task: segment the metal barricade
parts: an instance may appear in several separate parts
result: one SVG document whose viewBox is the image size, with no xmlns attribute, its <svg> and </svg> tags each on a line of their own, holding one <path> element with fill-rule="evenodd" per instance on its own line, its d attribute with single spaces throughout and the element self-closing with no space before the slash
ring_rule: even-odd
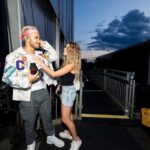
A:
<svg viewBox="0 0 150 150">
<path fill-rule="evenodd" d="M 12 100 L 12 88 L 11 88 L 7 85 L 3 83 L 0 83 L 0 111 L 4 113 L 5 114 L 6 114 L 12 111 L 15 111 L 17 107 L 15 102 L 13 101 Z"/>
<path fill-rule="evenodd" d="M 126 116 L 127 116 L 131 119 L 133 118 L 134 112 L 134 104 L 135 86 L 135 82 L 134 78 L 135 74 L 134 72 L 130 72 L 107 69 L 94 69 L 91 73 L 90 77 L 92 82 L 96 84 L 97 86 L 101 88 L 110 96 L 111 96 L 124 112 Z"/>
</svg>

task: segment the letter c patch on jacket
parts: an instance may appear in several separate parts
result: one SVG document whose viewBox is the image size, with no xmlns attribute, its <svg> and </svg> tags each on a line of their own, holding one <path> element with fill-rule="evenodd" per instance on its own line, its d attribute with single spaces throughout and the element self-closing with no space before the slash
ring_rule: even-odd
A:
<svg viewBox="0 0 150 150">
<path fill-rule="evenodd" d="M 24 70 L 25 66 L 24 68 L 24 62 L 21 60 L 17 60 L 16 63 L 16 68 L 19 70 Z"/>
</svg>

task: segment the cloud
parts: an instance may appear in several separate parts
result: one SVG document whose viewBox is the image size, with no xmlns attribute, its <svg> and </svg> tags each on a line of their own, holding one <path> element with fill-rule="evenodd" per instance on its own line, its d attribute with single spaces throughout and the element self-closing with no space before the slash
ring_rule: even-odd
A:
<svg viewBox="0 0 150 150">
<path fill-rule="evenodd" d="M 92 37 L 92 42 L 87 44 L 88 49 L 93 49 L 97 50 L 101 49 L 106 50 L 112 49 L 114 50 L 123 48 L 137 43 L 142 42 L 146 40 L 150 39 L 150 17 L 147 16 L 143 13 L 145 12 L 141 12 L 137 9 L 130 11 L 120 19 L 121 20 L 115 18 L 112 22 L 110 22 L 107 28 L 103 29 L 102 30 L 101 26 L 98 26 L 95 31 L 95 36 Z"/>
<path fill-rule="evenodd" d="M 96 57 L 100 56 L 113 52 L 113 51 L 99 50 L 100 51 L 96 50 L 82 50 L 81 53 L 81 57 L 82 59 L 86 59 L 92 61 L 94 61 Z"/>
</svg>

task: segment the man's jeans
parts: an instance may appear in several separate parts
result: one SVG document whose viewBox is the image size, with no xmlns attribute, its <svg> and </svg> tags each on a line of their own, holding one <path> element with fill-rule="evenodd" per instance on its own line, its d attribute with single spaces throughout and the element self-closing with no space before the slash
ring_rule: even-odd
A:
<svg viewBox="0 0 150 150">
<path fill-rule="evenodd" d="M 27 145 L 32 144 L 35 139 L 36 139 L 37 135 L 35 131 L 35 125 L 38 113 L 40 114 L 40 117 L 42 121 L 45 132 L 48 135 L 46 136 L 50 136 L 54 134 L 55 132 L 54 127 L 52 122 L 51 109 L 51 102 L 48 91 L 47 89 L 40 89 L 42 90 L 34 91 L 32 92 L 31 97 L 31 101 L 29 102 L 22 101 L 19 105 L 21 116 L 24 121 L 25 132 L 25 136 Z"/>
</svg>

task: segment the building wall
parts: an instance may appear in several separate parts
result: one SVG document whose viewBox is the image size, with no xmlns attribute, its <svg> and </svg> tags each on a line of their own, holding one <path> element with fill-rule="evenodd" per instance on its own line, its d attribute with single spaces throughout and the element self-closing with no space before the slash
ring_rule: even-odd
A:
<svg viewBox="0 0 150 150">
<path fill-rule="evenodd" d="M 57 39 L 56 38 L 57 32 L 56 34 L 56 29 L 59 29 L 59 41 L 65 43 L 71 40 L 73 40 L 74 35 L 73 34 L 74 29 L 73 28 L 73 15 L 74 17 L 73 10 L 73 1 L 71 0 L 41 0 L 10 0 L 6 0 L 6 5 L 8 12 L 8 25 L 11 30 L 11 34 L 13 35 L 13 39 L 9 40 L 13 41 L 12 51 L 19 46 L 18 45 L 14 43 L 16 42 L 12 40 L 17 38 L 18 34 L 20 34 L 21 27 L 25 25 L 35 25 L 39 30 L 41 34 L 41 37 L 49 41 L 56 48 L 56 44 L 60 44 L 61 43 L 56 43 Z M 18 38 L 17 43 L 19 43 L 19 39 Z"/>
<path fill-rule="evenodd" d="M 19 36 L 21 32 L 21 28 L 25 25 L 33 25 L 37 27 L 40 32 L 42 40 L 47 40 L 56 50 L 61 59 L 62 58 L 63 48 L 65 43 L 69 41 L 72 41 L 74 36 L 73 20 L 74 13 L 73 9 L 73 5 L 74 5 L 72 0 L 20 0 L 6 0 L 6 5 L 8 12 L 8 27 L 10 31 L 9 40 L 11 44 L 10 48 L 10 52 L 14 50 L 20 45 L 21 41 L 19 41 Z M 58 66 L 59 65 L 59 61 L 58 60 L 57 65 Z"/>
<path fill-rule="evenodd" d="M 5 4 L 3 0 L 0 0 L 0 5 L 3 10 L 1 14 L 7 14 L 5 15 L 1 15 L 1 18 L 2 24 L 5 24 L 4 29 L 0 31 L 3 36 L 0 37 L 1 39 L 5 39 L 5 47 L 4 44 L 0 44 L 0 48 L 7 48 L 7 52 L 3 58 L 10 52 L 13 51 L 18 48 L 21 44 L 19 37 L 21 33 L 21 28 L 25 25 L 33 25 L 37 27 L 40 32 L 42 40 L 47 40 L 56 50 L 61 59 L 62 58 L 63 48 L 65 43 L 69 41 L 73 40 L 74 35 L 73 30 L 74 32 L 73 25 L 73 1 L 71 0 L 5 0 Z M 0 61 L 1 68 L 0 72 L 2 73 L 3 72 L 2 67 L 3 69 L 4 59 L 2 64 Z M 57 67 L 59 67 L 60 62 L 59 64 L 60 59 L 56 63 Z M 3 31 L 7 31 L 4 36 Z"/>
<path fill-rule="evenodd" d="M 53 8 L 60 23 L 60 27 L 62 31 L 62 32 L 66 38 L 66 41 L 73 40 L 74 30 L 74 0 L 49 0 Z"/>
</svg>

